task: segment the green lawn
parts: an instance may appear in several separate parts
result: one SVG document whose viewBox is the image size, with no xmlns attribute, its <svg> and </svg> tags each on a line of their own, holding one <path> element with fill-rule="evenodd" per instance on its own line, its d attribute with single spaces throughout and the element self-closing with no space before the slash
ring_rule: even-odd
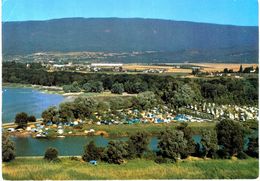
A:
<svg viewBox="0 0 260 181">
<path fill-rule="evenodd" d="M 151 160 L 139 159 L 131 160 L 121 165 L 109 164 L 101 162 L 96 166 L 80 161 L 74 161 L 67 158 L 61 158 L 61 163 L 50 163 L 40 158 L 19 158 L 9 163 L 3 163 L 3 178 L 10 180 L 41 180 L 45 179 L 58 180 L 74 180 L 82 179 L 86 180 L 91 179 L 155 179 L 254 179 L 258 177 L 258 159 L 236 160 L 199 160 L 195 161 L 187 160 L 174 164 L 157 164 Z"/>
</svg>

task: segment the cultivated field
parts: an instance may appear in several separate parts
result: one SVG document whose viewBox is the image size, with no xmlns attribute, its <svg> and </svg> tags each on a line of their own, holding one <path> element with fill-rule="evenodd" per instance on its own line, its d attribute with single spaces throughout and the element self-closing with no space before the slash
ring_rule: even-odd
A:
<svg viewBox="0 0 260 181">
<path fill-rule="evenodd" d="M 67 156 L 67 158 L 61 158 L 61 162 L 57 163 L 50 163 L 40 158 L 19 158 L 9 163 L 3 163 L 3 178 L 9 180 L 81 180 L 88 180 L 92 179 L 96 180 L 107 179 L 178 179 L 254 179 L 258 177 L 258 159 L 236 160 L 205 160 L 197 158 L 192 159 L 192 158 L 173 164 L 156 164 L 153 160 L 139 159 L 130 160 L 121 165 L 110 164 L 101 162 L 97 166 L 81 161 L 70 160 Z"/>
<path fill-rule="evenodd" d="M 124 66 L 123 64 L 123 69 L 126 70 L 133 71 L 137 70 L 135 71 L 142 71 L 151 69 L 164 70 L 165 70 L 166 73 L 190 73 L 193 71 L 190 69 L 175 68 L 172 66 L 164 66 L 148 65 L 143 65 L 139 64 L 141 65 L 135 64 L 125 64 Z"/>
<path fill-rule="evenodd" d="M 192 64 L 198 66 L 203 67 L 202 71 L 205 72 L 211 72 L 222 71 L 226 68 L 231 69 L 233 69 L 233 71 L 238 71 L 240 67 L 240 65 L 242 65 L 243 68 L 248 67 L 254 66 L 252 67 L 257 68 L 255 67 L 259 65 L 258 64 L 228 64 L 212 63 L 201 63 L 197 64 Z"/>
</svg>

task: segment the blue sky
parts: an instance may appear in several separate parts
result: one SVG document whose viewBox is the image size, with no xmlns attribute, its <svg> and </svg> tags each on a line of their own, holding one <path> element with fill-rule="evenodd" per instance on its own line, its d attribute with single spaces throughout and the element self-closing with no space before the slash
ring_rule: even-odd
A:
<svg viewBox="0 0 260 181">
<path fill-rule="evenodd" d="M 239 25 L 254 26 L 258 25 L 258 0 L 2 0 L 2 20 L 7 21 L 43 20 L 68 17 L 120 17 L 125 18 L 134 17 L 149 18 L 164 19 L 179 20 L 211 23 Z"/>
</svg>

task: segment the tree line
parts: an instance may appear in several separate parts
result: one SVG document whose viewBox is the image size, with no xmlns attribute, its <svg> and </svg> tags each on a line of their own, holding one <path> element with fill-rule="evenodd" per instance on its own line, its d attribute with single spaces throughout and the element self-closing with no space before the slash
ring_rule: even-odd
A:
<svg viewBox="0 0 260 181">
<path fill-rule="evenodd" d="M 131 94 L 137 94 L 141 92 L 150 91 L 154 93 L 164 103 L 173 107 L 180 107 L 192 103 L 204 101 L 214 102 L 218 104 L 254 105 L 257 105 L 258 101 L 258 78 L 245 78 L 241 79 L 229 78 L 225 77 L 208 79 L 204 78 L 195 79 L 181 78 L 175 78 L 171 76 L 164 76 L 144 74 L 121 74 L 91 73 L 63 72 L 62 71 L 56 72 L 48 72 L 36 65 L 27 68 L 26 64 L 11 62 L 3 62 L 3 82 L 34 84 L 48 86 L 62 86 L 65 92 L 76 92 L 80 91 L 91 92 L 102 92 L 105 90 L 120 94 L 124 92 Z"/>
<path fill-rule="evenodd" d="M 240 159 L 245 159 L 249 156 L 258 158 L 259 148 L 258 141 L 258 137 L 250 137 L 247 150 L 244 149 L 244 142 L 245 132 L 243 127 L 240 123 L 226 119 L 219 122 L 214 130 L 203 130 L 202 137 L 200 143 L 195 144 L 192 138 L 193 133 L 187 123 L 183 123 L 175 129 L 167 129 L 158 136 L 158 150 L 154 152 L 149 150 L 148 146 L 150 141 L 149 135 L 145 132 L 139 132 L 132 136 L 126 141 L 110 141 L 106 147 L 97 147 L 93 141 L 84 146 L 84 151 L 82 155 L 82 159 L 87 162 L 94 160 L 117 164 L 122 164 L 125 160 L 137 158 L 143 158 L 152 159 L 158 163 L 174 163 L 181 159 L 185 159 L 189 156 L 194 156 L 203 158 L 222 159 L 229 159 L 234 156 Z M 2 139 L 2 155 L 3 161 L 7 162 L 15 159 L 15 147 L 6 134 L 3 134 Z M 58 150 L 55 148 L 50 148 L 45 151 L 44 159 L 51 161 L 59 161 L 58 156 Z M 71 158 L 75 160 L 75 157 Z"/>
</svg>

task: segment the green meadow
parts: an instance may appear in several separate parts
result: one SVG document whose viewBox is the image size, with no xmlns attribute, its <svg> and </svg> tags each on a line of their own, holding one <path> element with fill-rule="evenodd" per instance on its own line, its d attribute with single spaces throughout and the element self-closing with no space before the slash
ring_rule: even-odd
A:
<svg viewBox="0 0 260 181">
<path fill-rule="evenodd" d="M 85 162 L 72 160 L 68 157 L 63 157 L 59 163 L 51 163 L 40 158 L 24 158 L 20 157 L 9 163 L 3 163 L 3 178 L 9 180 L 44 180 L 48 179 L 55 180 L 78 180 L 82 179 L 86 180 L 93 179 L 164 179 L 253 179 L 257 178 L 259 173 L 258 168 L 258 160 L 252 158 L 245 160 L 217 160 L 187 159 L 176 163 L 158 164 L 151 160 L 141 159 L 136 159 L 128 161 L 122 165 L 110 164 L 102 162 L 99 162 L 97 166 L 91 165 Z"/>
</svg>

